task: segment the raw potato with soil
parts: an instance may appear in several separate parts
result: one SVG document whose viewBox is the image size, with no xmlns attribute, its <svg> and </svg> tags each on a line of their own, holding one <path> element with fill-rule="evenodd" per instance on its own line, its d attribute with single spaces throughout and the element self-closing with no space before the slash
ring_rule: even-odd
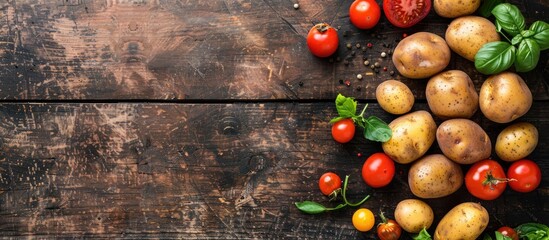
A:
<svg viewBox="0 0 549 240">
<path fill-rule="evenodd" d="M 438 74 L 434 76 L 428 81 L 426 89 L 426 97 L 429 107 L 434 115 L 443 119 L 456 118 L 471 118 L 478 109 L 478 96 L 473 83 L 469 76 L 464 72 L 460 70 L 450 70 Z"/>
<path fill-rule="evenodd" d="M 492 148 L 490 138 L 480 125 L 468 119 L 451 119 L 445 121 L 439 125 L 436 134 L 437 142 L 443 154 L 455 162 L 461 164 L 472 164 L 476 162 L 490 157 Z"/>
<path fill-rule="evenodd" d="M 449 25 L 445 34 L 445 40 L 450 48 L 459 55 L 471 61 L 474 61 L 475 55 L 485 43 L 501 40 L 494 24 L 485 18 L 476 16 L 465 16 L 454 19 Z"/>
<path fill-rule="evenodd" d="M 433 0 L 433 6 L 435 11 L 439 16 L 447 18 L 454 18 L 469 15 L 474 13 L 479 7 L 481 3 L 481 0 Z"/>
<path fill-rule="evenodd" d="M 424 155 L 431 146 L 435 139 L 436 124 L 430 113 L 421 109 L 420 111 L 412 112 L 394 119 L 389 125 L 392 132 L 391 138 L 386 142 L 382 143 L 383 151 L 393 160 L 398 163 L 404 164 L 412 162 Z"/>
<path fill-rule="evenodd" d="M 433 155 L 428 155 L 420 159 L 413 164 L 409 170 L 408 175 L 408 182 L 411 192 L 416 196 L 422 198 L 437 198 L 447 196 L 458 190 L 463 185 L 463 173 L 459 164 L 452 161 L 442 154 L 431 154 Z"/>
<path fill-rule="evenodd" d="M 538 143 L 539 137 L 538 130 L 533 124 L 525 122 L 520 122 L 511 125 L 502 130 L 499 134 L 496 141 L 495 147 L 495 151 L 498 156 L 501 160 L 510 162 L 519 160 L 525 158 L 534 151 Z"/>
<path fill-rule="evenodd" d="M 532 105 L 532 93 L 522 78 L 515 73 L 509 72 L 504 72 L 489 77 L 485 80 L 481 87 L 479 95 L 479 105 L 482 112 L 486 118 L 497 123 L 508 123 L 526 114 Z"/>
<path fill-rule="evenodd" d="M 437 226 L 434 235 L 434 240 L 459 239 L 477 239 L 487 227 L 489 220 L 489 215 L 486 209 L 478 203 L 466 202 L 458 205 L 451 209 L 441 220 Z"/>
<path fill-rule="evenodd" d="M 451 56 L 450 49 L 443 38 L 433 33 L 425 32 L 418 32 L 405 38 L 399 42 L 394 51 L 392 58 L 393 63 L 401 75 L 414 79 L 428 78 L 442 71 L 449 64 Z"/>
</svg>

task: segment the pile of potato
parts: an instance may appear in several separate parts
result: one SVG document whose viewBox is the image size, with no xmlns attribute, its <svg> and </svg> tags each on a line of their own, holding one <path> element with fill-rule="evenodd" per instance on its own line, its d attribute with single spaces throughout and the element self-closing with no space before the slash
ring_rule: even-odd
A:
<svg viewBox="0 0 549 240">
<path fill-rule="evenodd" d="M 464 182 L 464 176 L 460 164 L 468 165 L 490 157 L 493 149 L 491 140 L 482 127 L 470 119 L 479 109 L 486 118 L 494 122 L 504 124 L 510 123 L 527 113 L 532 104 L 532 94 L 522 78 L 513 72 L 505 72 L 486 78 L 478 93 L 468 73 L 458 70 L 443 71 L 450 63 L 451 50 L 471 61 L 484 43 L 500 40 L 494 25 L 487 19 L 475 16 L 462 16 L 473 13 L 478 6 L 468 9 L 446 9 L 450 7 L 460 7 L 458 3 L 453 4 L 450 0 L 434 0 L 435 12 L 444 17 L 458 17 L 449 25 L 444 38 L 432 33 L 418 32 L 403 39 L 395 48 L 392 60 L 399 73 L 405 77 L 415 79 L 429 79 L 426 84 L 426 98 L 430 111 L 411 111 L 415 99 L 409 88 L 398 80 L 388 80 L 379 85 L 376 91 L 376 98 L 380 106 L 391 114 L 401 115 L 388 124 L 393 132 L 391 139 L 382 144 L 383 151 L 396 162 L 402 164 L 412 164 L 408 173 L 408 182 L 412 193 L 419 198 L 437 198 L 447 196 L 458 190 Z M 434 239 L 454 239 L 459 236 L 468 239 L 475 239 L 483 232 L 489 221 L 489 214 L 479 203 L 462 203 L 446 214 L 436 228 Z M 522 122 L 509 124 L 498 136 L 495 143 L 495 152 L 500 159 L 506 161 L 515 161 L 526 157 L 534 150 L 538 142 L 538 132 L 533 124 Z M 402 201 L 396 208 L 395 217 L 398 223 L 407 231 L 416 233 L 424 228 L 429 228 L 433 219 L 433 213 L 429 206 L 420 200 L 410 199 Z M 442 154 L 425 155 L 436 139 Z M 432 115 L 444 121 L 437 126 Z M 414 211 L 416 215 L 410 218 L 410 211 Z M 464 8 L 470 8 L 473 4 L 465 4 Z"/>
</svg>

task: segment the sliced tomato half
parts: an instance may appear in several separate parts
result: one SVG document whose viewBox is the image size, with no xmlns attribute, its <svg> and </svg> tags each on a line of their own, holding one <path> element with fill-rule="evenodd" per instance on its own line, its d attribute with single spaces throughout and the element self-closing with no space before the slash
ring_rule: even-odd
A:
<svg viewBox="0 0 549 240">
<path fill-rule="evenodd" d="M 407 28 L 412 26 L 416 24 L 426 17 L 430 10 L 432 5 L 431 0 L 383 0 L 383 7 L 384 13 L 387 18 L 394 26 L 402 28 Z"/>
</svg>

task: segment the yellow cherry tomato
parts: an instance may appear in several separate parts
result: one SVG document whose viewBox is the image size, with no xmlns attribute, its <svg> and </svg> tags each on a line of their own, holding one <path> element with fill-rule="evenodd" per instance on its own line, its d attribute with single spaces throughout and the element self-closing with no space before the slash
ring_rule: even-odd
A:
<svg viewBox="0 0 549 240">
<path fill-rule="evenodd" d="M 361 208 L 354 212 L 352 219 L 352 222 L 355 228 L 360 231 L 364 232 L 368 231 L 372 229 L 375 223 L 375 218 L 373 212 L 370 210 L 365 208 Z"/>
</svg>

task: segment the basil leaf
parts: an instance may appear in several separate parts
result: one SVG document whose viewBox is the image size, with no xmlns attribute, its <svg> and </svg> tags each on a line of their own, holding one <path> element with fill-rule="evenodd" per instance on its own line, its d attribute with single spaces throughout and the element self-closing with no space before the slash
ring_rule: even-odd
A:
<svg viewBox="0 0 549 240">
<path fill-rule="evenodd" d="M 511 45 L 516 45 L 521 42 L 524 38 L 521 34 L 519 34 L 514 37 L 513 38 L 511 41 Z"/>
<path fill-rule="evenodd" d="M 509 237 L 502 234 L 501 232 L 497 231 L 495 233 L 496 240 L 511 240 L 513 239 Z"/>
<path fill-rule="evenodd" d="M 520 35 L 521 35 L 525 38 L 527 38 L 532 36 L 536 33 L 534 31 L 530 30 L 523 30 Z"/>
<path fill-rule="evenodd" d="M 432 239 L 430 235 L 427 231 L 426 228 L 424 228 L 419 232 L 420 233 L 412 238 L 415 240 L 430 240 Z"/>
<path fill-rule="evenodd" d="M 315 214 L 322 213 L 328 210 L 327 209 L 327 208 L 320 204 L 312 201 L 304 201 L 302 202 L 296 202 L 295 204 L 298 209 L 306 213 L 311 214 Z"/>
<path fill-rule="evenodd" d="M 514 5 L 507 3 L 503 3 L 498 5 L 492 10 L 492 14 L 495 16 L 496 20 L 505 31 L 510 34 L 514 37 L 516 35 L 521 33 L 521 31 L 525 29 L 525 20 L 522 14 L 518 8 Z"/>
<path fill-rule="evenodd" d="M 490 42 L 482 46 L 475 56 L 475 66 L 478 71 L 484 74 L 489 75 L 498 73 L 503 71 L 507 69 L 512 65 L 515 60 L 515 54 L 516 48 L 507 42 L 499 41 L 494 42 Z"/>
<path fill-rule="evenodd" d="M 546 22 L 540 21 L 536 21 L 530 26 L 530 30 L 534 31 L 535 33 L 532 37 L 538 44 L 540 48 L 540 50 L 544 50 L 549 49 L 549 26 Z"/>
<path fill-rule="evenodd" d="M 329 123 L 332 124 L 345 119 L 347 118 L 343 117 L 337 117 L 332 119 L 331 119 Z"/>
<path fill-rule="evenodd" d="M 485 233 L 483 236 L 482 240 L 493 240 L 489 234 Z"/>
<path fill-rule="evenodd" d="M 357 103 L 353 98 L 343 96 L 342 94 L 338 94 L 338 95 L 335 101 L 337 111 L 340 117 L 346 118 L 350 118 L 356 115 L 356 111 Z"/>
<path fill-rule="evenodd" d="M 491 16 L 492 14 L 491 12 L 494 7 L 504 2 L 502 1 L 504 0 L 484 0 L 482 3 L 482 4 L 478 10 L 479 14 L 484 17 L 487 18 Z"/>
<path fill-rule="evenodd" d="M 389 140 L 390 139 L 392 135 L 392 131 L 386 123 L 382 120 L 377 117 L 373 116 L 369 116 L 367 119 L 363 120 L 366 124 L 365 123 L 366 126 L 364 130 L 364 137 L 372 141 L 385 142 Z"/>
<path fill-rule="evenodd" d="M 527 38 L 520 42 L 517 52 L 516 51 L 515 70 L 518 72 L 526 72 L 530 71 L 535 68 L 539 60 L 540 54 L 540 50 L 539 46 L 535 40 Z"/>
<path fill-rule="evenodd" d="M 495 21 L 496 30 L 497 32 L 501 32 L 502 31 L 502 27 L 500 23 L 501 22 Z"/>
<path fill-rule="evenodd" d="M 519 239 L 538 240 L 549 240 L 549 227 L 543 224 L 537 223 L 524 223 L 526 224 L 522 224 L 515 228 L 516 231 L 519 237 Z"/>
</svg>

